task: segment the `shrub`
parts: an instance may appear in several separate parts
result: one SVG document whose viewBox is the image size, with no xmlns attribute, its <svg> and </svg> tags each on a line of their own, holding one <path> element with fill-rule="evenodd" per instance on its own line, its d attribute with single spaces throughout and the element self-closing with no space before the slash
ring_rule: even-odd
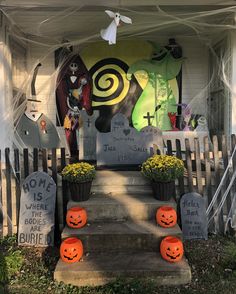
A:
<svg viewBox="0 0 236 294">
<path fill-rule="evenodd" d="M 184 165 L 183 161 L 179 159 L 174 156 L 162 155 L 154 155 L 146 160 L 142 165 L 141 169 L 141 173 L 152 181 L 155 182 L 161 181 L 162 182 L 169 182 L 174 180 L 179 177 L 183 176 L 184 172 Z"/>
<path fill-rule="evenodd" d="M 82 162 L 80 163 L 76 163 L 67 165 L 62 171 L 62 175 L 63 179 L 68 181 L 71 182 L 79 183 L 83 182 L 92 181 L 95 177 L 96 172 L 94 166 L 88 163 Z"/>
<path fill-rule="evenodd" d="M 0 254 L 0 281 L 1 283 L 5 283 L 11 278 L 19 271 L 23 264 L 24 259 L 22 254 L 20 250 L 17 250 L 15 251 L 9 250 L 6 255 L 2 251 Z"/>
</svg>

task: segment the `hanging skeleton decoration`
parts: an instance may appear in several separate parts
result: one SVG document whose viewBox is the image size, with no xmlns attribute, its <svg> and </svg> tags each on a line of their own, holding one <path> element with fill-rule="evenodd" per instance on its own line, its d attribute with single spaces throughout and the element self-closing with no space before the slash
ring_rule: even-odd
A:
<svg viewBox="0 0 236 294">
<path fill-rule="evenodd" d="M 132 24 L 132 20 L 128 17 L 121 15 L 117 12 L 115 13 L 111 11 L 107 10 L 105 12 L 110 16 L 108 17 L 113 18 L 113 20 L 109 26 L 105 29 L 102 29 L 100 33 L 101 33 L 101 37 L 105 40 L 109 42 L 109 45 L 114 44 L 116 44 L 116 40 L 117 28 L 120 24 L 120 20 L 121 21 L 128 24 Z"/>
</svg>

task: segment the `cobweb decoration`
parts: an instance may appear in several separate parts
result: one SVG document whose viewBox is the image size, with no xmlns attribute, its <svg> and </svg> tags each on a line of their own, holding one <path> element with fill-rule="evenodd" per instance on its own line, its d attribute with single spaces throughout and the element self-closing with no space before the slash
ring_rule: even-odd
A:
<svg viewBox="0 0 236 294">
<path fill-rule="evenodd" d="M 223 209 L 224 205 L 227 200 L 227 198 L 231 197 L 231 190 L 234 184 L 235 184 L 236 174 L 236 168 L 234 171 L 232 170 L 233 166 L 233 159 L 236 153 L 236 145 L 229 160 L 228 166 L 226 168 L 223 175 L 218 187 L 208 207 L 206 212 L 208 219 L 208 227 L 210 226 L 212 221 L 215 219 L 217 224 L 218 223 L 220 215 Z M 231 226 L 236 228 L 236 198 L 235 200 L 236 193 L 234 193 L 232 202 L 225 224 L 225 231 L 229 230 L 228 229 L 229 222 L 231 222 Z M 229 184 L 227 186 L 226 190 L 224 191 L 226 183 L 226 180 L 229 180 Z M 215 227 L 215 232 L 217 232 L 217 227 Z"/>
<path fill-rule="evenodd" d="M 234 193 L 233 198 L 232 204 L 228 215 L 225 223 L 225 233 L 228 230 L 229 226 L 234 229 L 236 229 L 236 193 Z"/>
<path fill-rule="evenodd" d="M 79 53 L 91 43 L 101 41 L 100 30 L 107 22 L 107 17 L 104 13 L 105 9 L 117 11 L 122 15 L 128 15 L 132 20 L 133 24 L 119 27 L 119 40 L 147 40 L 166 45 L 168 38 L 175 37 L 178 43 L 178 38 L 185 38 L 189 40 L 197 41 L 205 46 L 213 57 L 218 67 L 212 71 L 209 80 L 206 80 L 205 85 L 196 92 L 191 82 L 192 77 L 184 63 L 183 68 L 185 75 L 185 82 L 189 88 L 188 104 L 194 113 L 198 113 L 201 106 L 200 97 L 204 97 L 206 102 L 211 88 L 215 87 L 216 77 L 227 92 L 227 96 L 236 98 L 236 94 L 230 83 L 231 78 L 228 74 L 228 70 L 232 57 L 232 52 L 228 51 L 224 54 L 218 54 L 214 46 L 215 41 L 220 38 L 227 37 L 236 30 L 234 19 L 236 9 L 236 5 L 226 6 L 215 6 L 211 9 L 207 6 L 198 6 L 198 10 L 192 11 L 180 6 L 176 12 L 166 6 L 159 6 L 157 2 L 148 8 L 136 7 L 130 8 L 130 6 L 108 4 L 112 7 L 97 6 L 93 7 L 89 6 L 88 1 L 47 1 L 27 0 L 23 1 L 13 0 L 3 0 L 0 5 L 0 9 L 10 37 L 30 47 L 39 47 L 37 58 L 33 63 L 28 60 L 26 77 L 13 96 L 11 90 L 7 94 L 7 100 L 12 102 L 5 106 L 5 113 L 0 119 L 1 126 L 7 120 L 9 124 L 9 134 L 16 128 L 18 120 L 25 111 L 26 101 L 29 92 L 31 79 L 34 67 L 38 63 L 47 64 L 48 60 L 58 48 L 74 46 L 74 53 Z M 39 96 L 48 86 L 50 94 L 44 97 L 44 104 L 45 110 L 55 99 L 55 90 L 57 86 L 57 74 L 63 66 L 61 62 L 56 69 L 45 77 L 37 89 Z M 209 113 L 208 119 L 217 120 L 217 113 Z M 15 146 L 24 148 L 23 143 L 15 140 Z M 233 108 L 233 117 L 236 118 L 235 108 Z M 214 4 L 219 4 L 219 0 Z M 79 21 L 83 25 L 78 25 Z"/>
</svg>

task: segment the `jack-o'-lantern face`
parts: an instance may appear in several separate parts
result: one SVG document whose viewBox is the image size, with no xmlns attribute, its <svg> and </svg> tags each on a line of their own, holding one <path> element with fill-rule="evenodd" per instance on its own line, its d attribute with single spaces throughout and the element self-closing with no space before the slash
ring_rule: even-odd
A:
<svg viewBox="0 0 236 294">
<path fill-rule="evenodd" d="M 169 262 L 177 262 L 181 260 L 183 256 L 184 251 L 183 248 L 183 244 L 181 240 L 177 238 L 172 236 L 167 236 L 169 237 L 166 237 L 161 241 L 160 250 L 161 255 L 163 259 L 167 260 Z"/>
<path fill-rule="evenodd" d="M 68 238 L 64 240 L 61 244 L 60 249 L 60 255 L 61 259 L 65 262 L 70 263 L 78 262 L 81 258 L 83 254 L 83 246 L 81 240 L 78 239 L 74 237 L 72 238 Z"/>
<path fill-rule="evenodd" d="M 162 227 L 169 228 L 169 227 L 173 227 L 176 225 L 177 221 L 177 215 L 175 209 L 169 206 L 161 206 L 157 211 L 156 216 L 156 220 L 158 224 Z"/>
<path fill-rule="evenodd" d="M 67 211 L 66 220 L 67 225 L 72 228 L 82 228 L 85 224 L 86 226 L 87 220 L 87 214 L 85 209 L 80 207 L 72 207 Z"/>
</svg>

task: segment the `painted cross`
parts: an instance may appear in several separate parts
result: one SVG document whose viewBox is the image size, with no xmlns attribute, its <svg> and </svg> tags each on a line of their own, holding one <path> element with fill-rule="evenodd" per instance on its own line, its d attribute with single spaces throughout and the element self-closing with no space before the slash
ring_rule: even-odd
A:
<svg viewBox="0 0 236 294">
<path fill-rule="evenodd" d="M 88 118 L 87 122 L 87 126 L 90 127 L 91 122 Z"/>
<path fill-rule="evenodd" d="M 153 116 L 151 116 L 149 112 L 147 112 L 147 116 L 143 116 L 143 118 L 148 120 L 148 126 L 151 126 L 151 119 L 155 117 Z"/>
</svg>

